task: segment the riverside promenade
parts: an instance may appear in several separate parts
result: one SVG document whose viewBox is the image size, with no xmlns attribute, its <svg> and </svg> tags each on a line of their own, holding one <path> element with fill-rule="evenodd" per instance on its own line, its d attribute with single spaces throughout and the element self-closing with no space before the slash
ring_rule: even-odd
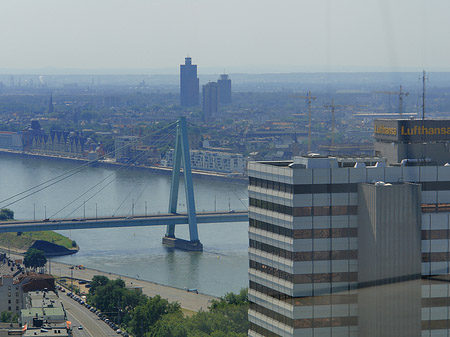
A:
<svg viewBox="0 0 450 337">
<path fill-rule="evenodd" d="M 116 274 L 88 268 L 82 269 L 70 269 L 71 265 L 63 263 L 57 262 L 51 260 L 46 267 L 48 272 L 52 274 L 56 279 L 65 277 L 69 285 L 73 276 L 74 283 L 78 280 L 90 281 L 96 275 L 106 276 L 110 279 L 120 279 L 124 280 L 127 287 L 141 289 L 144 294 L 151 297 L 158 295 L 166 299 L 170 302 L 178 301 L 183 309 L 194 312 L 202 311 L 207 311 L 213 299 L 217 299 L 216 297 L 199 293 L 189 292 L 185 289 L 176 288 L 154 283 L 144 280 Z M 15 251 L 8 255 L 13 259 L 23 259 L 23 251 Z M 0 247 L 4 252 L 9 253 L 4 247 Z"/>
<path fill-rule="evenodd" d="M 81 270 L 79 269 L 69 269 L 71 265 L 58 262 L 51 261 L 51 273 L 57 278 L 61 277 L 67 279 L 69 283 L 72 275 L 74 279 L 90 281 L 95 275 L 100 275 L 108 277 L 110 279 L 120 279 L 124 280 L 127 287 L 131 287 L 141 289 L 144 294 L 151 297 L 158 295 L 172 302 L 178 301 L 182 308 L 192 311 L 197 312 L 201 310 L 207 311 L 212 300 L 217 298 L 212 296 L 198 293 L 190 292 L 184 289 L 180 289 L 158 284 L 143 280 L 106 272 L 94 269 L 86 268 Z"/>
</svg>

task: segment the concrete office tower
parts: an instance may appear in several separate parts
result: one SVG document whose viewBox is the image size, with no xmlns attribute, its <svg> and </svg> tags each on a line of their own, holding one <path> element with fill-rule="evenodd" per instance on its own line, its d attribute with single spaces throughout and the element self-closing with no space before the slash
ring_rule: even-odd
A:
<svg viewBox="0 0 450 337">
<path fill-rule="evenodd" d="M 450 166 L 430 166 L 386 165 L 385 159 L 380 157 L 325 157 L 312 155 L 295 158 L 291 161 L 250 162 L 248 166 L 249 184 L 249 336 L 367 337 L 372 335 L 365 333 L 375 326 L 380 327 L 376 336 L 391 336 L 382 331 L 382 325 L 391 326 L 397 337 L 426 336 L 447 336 L 450 332 L 449 244 L 450 234 Z M 383 185 L 379 180 L 393 185 Z"/>
<path fill-rule="evenodd" d="M 212 117 L 217 115 L 218 109 L 218 86 L 217 82 L 210 82 L 205 85 L 204 84 L 202 88 L 203 98 L 203 111 L 204 121 L 209 121 Z"/>
<path fill-rule="evenodd" d="M 185 65 L 180 65 L 180 105 L 186 107 L 199 106 L 199 80 L 197 76 L 197 65 L 193 65 L 190 57 L 185 57 Z"/>
<path fill-rule="evenodd" d="M 219 100 L 219 104 L 223 105 L 230 104 L 231 102 L 231 80 L 227 74 L 222 74 L 218 80 L 218 84 Z"/>
</svg>

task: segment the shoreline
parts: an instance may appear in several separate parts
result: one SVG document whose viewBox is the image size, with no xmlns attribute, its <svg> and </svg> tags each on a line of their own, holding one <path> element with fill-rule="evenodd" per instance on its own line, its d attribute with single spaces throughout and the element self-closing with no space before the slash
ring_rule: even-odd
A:
<svg viewBox="0 0 450 337">
<path fill-rule="evenodd" d="M 86 164 L 90 162 L 87 159 L 79 158 L 73 158 L 54 155 L 12 150 L 4 149 L 0 149 L 0 155 L 9 155 L 44 159 L 51 160 L 65 161 L 79 164 L 81 163 Z M 238 184 L 248 184 L 248 177 L 244 176 L 230 176 L 227 174 L 218 172 L 202 171 L 193 169 L 192 174 L 193 178 L 205 179 L 217 181 L 230 182 Z M 138 166 L 132 165 L 127 169 L 147 171 L 158 174 L 168 175 L 172 175 L 172 168 L 168 167 L 152 166 Z M 94 167 L 115 168 L 127 165 L 125 164 L 109 161 L 100 160 L 91 166 Z"/>
<path fill-rule="evenodd" d="M 127 287 L 141 289 L 143 294 L 152 297 L 158 295 L 166 299 L 170 302 L 179 302 L 182 308 L 193 312 L 206 311 L 210 305 L 212 300 L 217 299 L 217 297 L 208 294 L 189 292 L 185 289 L 165 285 L 133 277 L 86 267 L 82 270 L 78 269 L 69 269 L 72 265 L 67 263 L 54 261 L 49 258 L 46 266 L 48 273 L 53 275 L 55 279 L 62 278 L 77 280 L 83 280 L 90 281 L 94 275 L 100 275 L 105 276 L 112 280 L 116 279 L 120 279 L 124 280 Z M 18 258 L 23 259 L 23 254 L 18 250 L 12 250 L 8 253 L 8 248 L 0 247 L 0 250 L 4 252 L 14 259 Z"/>
<path fill-rule="evenodd" d="M 49 259 L 51 271 L 49 271 L 55 278 L 62 277 L 60 278 L 75 279 L 79 279 L 89 281 L 96 275 L 105 276 L 112 280 L 116 279 L 120 279 L 124 280 L 127 287 L 141 289 L 143 294 L 152 297 L 158 295 L 172 302 L 179 302 L 181 307 L 188 310 L 196 312 L 201 311 L 207 311 L 212 300 L 217 299 L 217 297 L 201 293 L 188 292 L 186 289 L 177 288 L 125 275 L 102 271 L 97 269 L 86 267 L 82 270 L 78 269 L 68 269 L 72 265 L 66 263 L 53 261 Z"/>
</svg>

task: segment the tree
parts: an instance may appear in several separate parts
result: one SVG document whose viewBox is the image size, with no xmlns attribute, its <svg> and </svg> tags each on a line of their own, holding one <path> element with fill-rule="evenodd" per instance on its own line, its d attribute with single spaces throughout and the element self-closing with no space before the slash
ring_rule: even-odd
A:
<svg viewBox="0 0 450 337">
<path fill-rule="evenodd" d="M 25 255 L 24 260 L 24 265 L 28 268 L 36 268 L 45 266 L 47 260 L 43 251 L 33 248 L 29 248 Z"/>
<path fill-rule="evenodd" d="M 0 220 L 10 220 L 14 219 L 14 212 L 12 210 L 5 208 L 1 209 L 0 210 Z"/>
<path fill-rule="evenodd" d="M 18 315 L 13 313 L 14 312 L 8 311 L 2 311 L 0 315 L 0 322 L 7 323 L 17 322 L 18 320 Z"/>
</svg>

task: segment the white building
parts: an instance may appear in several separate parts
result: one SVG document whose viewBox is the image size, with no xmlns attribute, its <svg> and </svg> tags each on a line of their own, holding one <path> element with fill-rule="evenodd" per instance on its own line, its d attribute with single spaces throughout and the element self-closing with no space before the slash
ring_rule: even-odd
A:
<svg viewBox="0 0 450 337">
<path fill-rule="evenodd" d="M 190 150 L 191 165 L 192 169 L 228 173 L 235 173 L 244 174 L 246 165 L 246 160 L 242 154 L 224 152 L 200 150 Z M 173 162 L 174 150 L 172 149 L 167 151 L 165 157 L 161 162 L 162 166 L 171 167 L 173 166 Z"/>
<path fill-rule="evenodd" d="M 311 156 L 307 157 L 295 157 L 293 161 L 263 162 L 250 162 L 248 167 L 249 183 L 249 319 L 250 323 L 249 336 L 257 337 L 290 336 L 329 336 L 394 337 L 446 336 L 450 335 L 450 243 L 450 166 L 404 166 L 412 163 L 404 162 L 404 165 L 388 166 L 382 158 L 340 158 Z"/>
</svg>

